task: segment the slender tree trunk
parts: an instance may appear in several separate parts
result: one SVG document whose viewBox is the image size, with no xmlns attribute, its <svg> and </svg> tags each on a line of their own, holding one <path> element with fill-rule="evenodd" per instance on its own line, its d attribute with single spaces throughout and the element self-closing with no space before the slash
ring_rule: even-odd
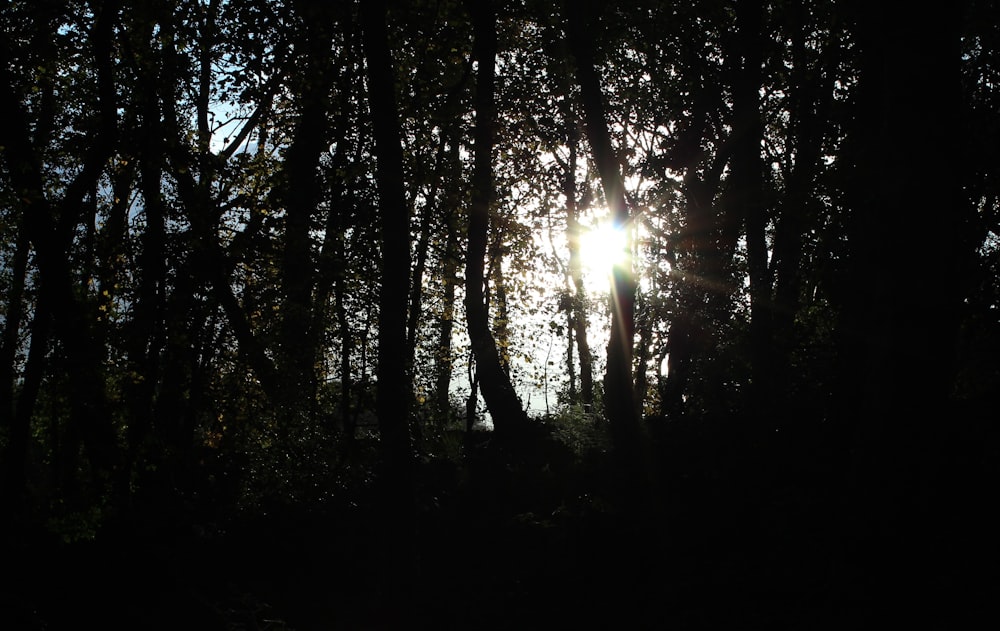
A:
<svg viewBox="0 0 1000 631">
<path fill-rule="evenodd" d="M 340 274 L 335 282 L 334 291 L 335 310 L 341 344 L 340 369 L 341 392 L 340 409 L 340 417 L 341 427 L 348 440 L 352 440 L 354 435 L 354 419 L 352 409 L 353 383 L 351 359 L 354 347 L 354 339 L 345 302 L 346 286 L 347 280 L 345 274 Z"/>
<path fill-rule="evenodd" d="M 353 204 L 350 195 L 350 183 L 348 179 L 349 151 L 347 133 L 349 124 L 347 116 L 338 116 L 334 128 L 334 143 L 336 147 L 330 168 L 332 174 L 329 198 L 329 207 L 324 225 L 324 240 L 318 257 L 313 314 L 310 329 L 317 342 L 321 342 L 330 314 L 327 304 L 333 295 L 332 315 L 340 342 L 340 364 L 338 368 L 341 390 L 338 405 L 338 428 L 346 441 L 351 442 L 355 436 L 352 414 L 352 395 L 353 385 L 351 363 L 354 346 L 354 340 L 346 305 L 348 274 L 346 222 Z M 337 88 L 343 93 L 347 93 L 349 89 L 347 78 L 342 76 Z"/>
<path fill-rule="evenodd" d="M 405 361 L 407 300 L 410 275 L 410 236 L 409 215 L 405 197 L 401 138 L 395 92 L 395 76 L 390 55 L 385 18 L 385 8 L 377 3 L 366 3 L 363 13 L 363 38 L 368 70 L 369 102 L 372 112 L 378 170 L 379 212 L 382 284 L 379 301 L 378 362 L 378 414 L 387 463 L 397 473 L 408 472 L 410 467 L 410 439 L 407 421 L 411 394 L 409 384 L 409 369 Z"/>
<path fill-rule="evenodd" d="M 643 297 L 640 293 L 637 297 L 637 314 L 639 338 L 636 355 L 635 394 L 635 407 L 638 418 L 643 418 L 649 386 L 647 373 L 650 356 L 650 349 L 652 342 L 652 333 L 653 319 L 650 314 L 648 305 L 644 304 Z"/>
<path fill-rule="evenodd" d="M 661 390 L 661 407 L 664 414 L 676 417 L 685 412 L 685 397 L 689 392 L 691 377 L 696 361 L 706 361 L 718 322 L 715 312 L 725 290 L 723 255 L 720 251 L 721 230 L 716 224 L 713 211 L 724 157 L 718 154 L 705 174 L 698 174 L 699 166 L 696 161 L 682 165 L 686 170 L 684 181 L 685 226 L 678 238 L 672 273 L 677 280 L 677 306 L 671 321 L 668 336 L 668 371 Z M 700 133 L 695 143 L 700 146 L 702 140 Z"/>
<path fill-rule="evenodd" d="M 605 382 L 605 407 L 621 457 L 627 461 L 636 461 L 638 450 L 638 420 L 635 413 L 633 376 L 632 372 L 635 319 L 634 313 L 636 289 L 630 256 L 625 256 L 626 261 L 615 266 L 612 272 L 612 317 Z M 613 223 L 619 229 L 625 230 L 629 221 L 620 166 L 612 145 L 606 118 L 606 113 L 589 32 L 593 25 L 587 10 L 592 8 L 589 3 L 581 7 L 567 7 L 570 48 L 575 58 L 585 117 L 587 135 L 601 179 Z"/>
<path fill-rule="evenodd" d="M 492 159 L 493 129 L 495 122 L 494 87 L 495 60 L 497 47 L 494 10 L 491 1 L 469 3 L 474 27 L 473 57 L 479 62 L 477 77 L 475 103 L 476 119 L 474 135 L 474 164 L 472 200 L 470 205 L 466 267 L 466 293 L 465 302 L 469 334 L 476 363 L 479 382 L 496 431 L 505 433 L 527 423 L 527 417 L 503 366 L 490 328 L 485 292 L 484 260 L 487 248 L 489 222 L 493 193 Z"/>
<path fill-rule="evenodd" d="M 278 367 L 289 409 L 306 410 L 310 415 L 314 412 L 317 383 L 316 367 L 319 332 L 315 329 L 313 294 L 315 282 L 315 256 L 312 236 L 313 220 L 321 195 L 319 171 L 320 156 L 327 149 L 329 96 L 333 82 L 333 71 L 331 59 L 332 18 L 324 3 L 294 2 L 294 7 L 302 30 L 299 87 L 300 114 L 284 164 L 284 185 L 281 192 L 285 213 L 284 239 L 280 270 L 282 302 Z"/>
<path fill-rule="evenodd" d="M 795 318 L 801 308 L 803 244 L 804 232 L 814 223 L 818 204 L 812 187 L 819 169 L 825 124 L 829 116 L 833 93 L 833 71 L 837 62 L 839 33 L 835 28 L 831 33 L 821 65 L 809 67 L 805 44 L 806 35 L 804 10 L 800 4 L 791 7 L 793 24 L 792 57 L 791 123 L 795 163 L 788 178 L 780 217 L 775 230 L 773 260 L 774 284 L 773 338 L 775 363 L 771 399 L 779 401 L 795 394 L 788 392 L 788 384 L 793 383 L 792 353 L 796 343 Z M 795 414 L 795 406 L 785 405 L 781 413 L 791 422 L 790 415 Z"/>
<path fill-rule="evenodd" d="M 202 309 L 195 296 L 196 292 L 205 289 L 204 285 L 197 282 L 199 261 L 190 256 L 178 267 L 176 281 L 163 306 L 163 326 L 166 331 L 162 355 L 158 360 L 163 378 L 157 385 L 152 414 L 153 433 L 158 441 L 155 445 L 167 453 L 152 453 L 151 458 L 172 460 L 185 459 L 190 450 L 191 436 L 184 437 L 183 430 L 192 414 L 191 407 L 196 387 L 192 369 L 199 336 L 199 327 L 203 326 Z"/>
<path fill-rule="evenodd" d="M 19 344 L 21 323 L 24 315 L 24 292 L 30 246 L 26 230 L 19 224 L 17 228 L 15 252 L 11 265 L 11 286 L 8 291 L 7 297 L 0 363 L 0 424 L 7 434 L 7 441 L 0 460 L 5 464 L 0 474 L 0 498 L 14 515 L 20 515 L 26 490 L 26 467 L 30 429 L 30 417 L 17 414 L 15 403 L 15 358 Z M 37 393 L 38 383 L 27 369 L 22 374 L 21 392 L 29 388 Z M 36 353 L 35 364 L 39 360 Z"/>
<path fill-rule="evenodd" d="M 415 559 L 415 501 L 413 481 L 413 461 L 409 419 L 412 395 L 409 366 L 406 361 L 406 327 L 408 286 L 410 279 L 410 218 L 405 194 L 401 136 L 395 92 L 396 75 L 392 62 L 387 32 L 385 2 L 365 2 L 361 8 L 362 35 L 367 69 L 369 106 L 371 110 L 377 167 L 381 256 L 381 285 L 379 299 L 376 409 L 381 437 L 383 476 L 383 577 L 389 593 L 394 598 L 405 599 L 411 591 Z"/>
<path fill-rule="evenodd" d="M 452 338 L 455 314 L 455 301 L 456 287 L 459 281 L 457 274 L 460 256 L 459 229 L 457 222 L 457 212 L 458 202 L 457 197 L 450 200 L 445 220 L 445 250 L 441 268 L 441 274 L 443 286 L 442 309 L 438 326 L 438 339 L 435 357 L 435 387 L 436 409 L 441 418 L 446 418 L 450 411 L 450 393 L 453 364 Z M 452 161 L 458 162 L 458 146 L 456 142 L 451 149 Z"/>
<path fill-rule="evenodd" d="M 576 166 L 577 162 L 577 125 L 574 119 L 568 126 L 569 157 L 564 182 L 564 193 L 566 197 L 567 226 L 570 278 L 575 293 L 568 308 L 569 328 L 568 335 L 570 346 L 568 353 L 570 363 L 572 363 L 572 341 L 575 336 L 580 366 L 580 401 L 586 411 L 593 408 L 593 363 L 588 339 L 586 306 L 587 298 L 583 278 L 580 242 L 582 231 L 579 221 L 579 211 L 577 200 Z"/>
<path fill-rule="evenodd" d="M 23 220 L 16 224 L 15 249 L 10 266 L 10 284 L 6 298 L 4 326 L 0 346 L 0 426 L 10 430 L 14 411 L 14 397 L 16 373 L 16 357 L 19 345 L 20 330 L 24 314 L 24 295 L 30 245 L 26 232 L 21 225 Z"/>
<path fill-rule="evenodd" d="M 139 291 L 126 343 L 130 370 L 142 377 L 126 383 L 126 397 L 130 418 L 128 428 L 129 464 L 134 470 L 145 455 L 141 446 L 146 443 L 152 425 L 156 392 L 160 387 L 160 354 L 166 344 L 167 325 L 165 320 L 167 273 L 166 250 L 166 211 L 162 191 L 163 181 L 164 139 L 157 82 L 159 74 L 152 51 L 145 49 L 132 60 L 138 67 L 140 89 L 137 94 L 140 121 L 137 136 L 137 154 L 140 190 L 142 195 L 145 226 L 141 239 Z M 143 42 L 153 41 L 153 19 L 133 24 L 134 29 L 145 35 Z"/>
<path fill-rule="evenodd" d="M 430 190 L 426 197 L 427 202 L 422 210 L 416 254 L 410 285 L 409 306 L 409 315 L 407 321 L 407 348 L 410 364 L 414 362 L 417 343 L 417 335 L 422 311 L 423 293 L 423 282 L 427 264 L 431 235 L 434 230 L 434 220 L 437 216 L 440 205 L 436 203 L 446 156 L 446 146 L 445 137 L 442 133 L 436 153 L 435 167 Z"/>
<path fill-rule="evenodd" d="M 734 112 L 733 134 L 736 145 L 731 163 L 729 202 L 730 212 L 737 212 L 743 220 L 746 237 L 751 311 L 750 332 L 751 388 L 749 418 L 755 419 L 752 425 L 771 424 L 769 399 L 772 372 L 771 351 L 771 284 L 768 269 L 768 254 L 765 234 L 767 216 L 763 195 L 763 166 L 761 156 L 763 132 L 760 110 L 761 64 L 761 34 L 763 10 L 760 0 L 748 0 L 737 4 L 736 13 L 738 54 L 743 63 L 735 65 L 733 106 Z M 741 429 L 750 430 L 746 422 L 741 422 Z"/>
</svg>

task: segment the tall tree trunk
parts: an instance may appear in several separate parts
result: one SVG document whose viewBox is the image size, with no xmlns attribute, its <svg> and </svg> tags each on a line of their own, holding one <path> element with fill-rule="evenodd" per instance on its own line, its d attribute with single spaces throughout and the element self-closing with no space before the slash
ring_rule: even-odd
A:
<svg viewBox="0 0 1000 631">
<path fill-rule="evenodd" d="M 474 163 L 472 199 L 470 204 L 466 269 L 466 292 L 465 301 L 469 335 L 475 358 L 479 383 L 496 431 L 506 433 L 527 422 L 527 417 L 506 372 L 503 368 L 490 327 L 485 292 L 485 257 L 487 248 L 491 205 L 494 195 L 492 170 L 493 128 L 495 124 L 494 86 L 495 61 L 497 47 L 495 17 L 491 0 L 469 3 L 474 29 L 473 57 L 479 62 L 476 84 L 475 106 L 476 116 L 474 135 Z"/>
<path fill-rule="evenodd" d="M 138 460 L 145 457 L 142 447 L 147 441 L 151 428 L 156 393 L 160 388 L 160 354 L 166 343 L 166 325 L 165 318 L 167 274 L 166 247 L 166 210 L 162 192 L 163 180 L 164 139 L 157 82 L 159 74 L 154 55 L 146 48 L 132 60 L 138 67 L 140 89 L 137 93 L 139 122 L 136 144 L 140 187 L 145 218 L 145 228 L 141 236 L 142 248 L 139 258 L 140 274 L 138 294 L 134 314 L 126 340 L 129 370 L 141 377 L 127 382 L 125 395 L 129 411 L 128 437 L 129 465 L 132 469 L 138 468 Z M 143 43 L 153 41 L 154 19 L 132 22 L 133 29 L 144 35 Z"/>
<path fill-rule="evenodd" d="M 636 414 L 640 419 L 644 417 L 645 404 L 649 389 L 648 376 L 648 371 L 653 333 L 653 318 L 648 305 L 644 299 L 643 294 L 637 294 L 637 328 L 639 335 L 636 354 L 635 391 L 635 402 Z"/>
<path fill-rule="evenodd" d="M 773 341 L 774 347 L 774 372 L 771 399 L 780 402 L 796 395 L 787 388 L 793 381 L 792 354 L 796 341 L 795 319 L 801 307 L 803 243 L 805 231 L 815 223 L 818 203 L 812 186 L 819 169 L 825 126 L 832 102 L 834 69 L 838 56 L 839 30 L 833 27 L 829 40 L 825 42 L 823 59 L 811 68 L 807 58 L 805 12 L 801 4 L 791 6 L 792 36 L 792 56 L 790 117 L 794 164 L 787 180 L 785 196 L 781 203 L 781 216 L 776 226 L 772 262 L 774 281 Z M 789 421 L 795 412 L 795 405 L 784 405 L 778 413 Z"/>
<path fill-rule="evenodd" d="M 353 384 L 351 357 L 354 349 L 354 334 L 351 328 L 346 306 L 347 280 L 346 273 L 341 273 L 336 278 L 334 288 L 334 306 L 339 335 L 341 342 L 340 368 L 339 372 L 341 385 L 340 414 L 341 428 L 348 441 L 353 440 L 354 432 L 354 420 L 352 408 Z"/>
<path fill-rule="evenodd" d="M 605 408 L 615 437 L 616 447 L 626 461 L 635 461 L 638 453 L 638 421 L 635 410 L 632 368 L 635 322 L 634 313 L 636 288 L 630 255 L 625 257 L 625 262 L 617 264 L 612 271 L 612 318 L 605 379 Z M 567 7 L 569 30 L 569 45 L 576 62 L 577 75 L 584 109 L 587 135 L 600 176 L 606 200 L 614 226 L 625 231 L 630 223 L 619 162 L 613 149 L 589 31 L 593 25 L 588 9 L 592 9 L 591 3 L 584 3 L 583 7 Z"/>
<path fill-rule="evenodd" d="M 750 352 L 752 383 L 750 389 L 750 409 L 744 420 L 751 419 L 754 426 L 771 422 L 769 406 L 771 367 L 771 284 L 768 269 L 768 254 L 765 234 L 767 215 L 763 197 L 763 166 L 761 156 L 761 144 L 763 136 L 759 94 L 762 79 L 761 34 L 763 10 L 760 0 L 748 0 L 736 4 L 737 42 L 737 56 L 742 59 L 742 64 L 734 64 L 733 110 L 734 114 L 733 134 L 735 146 L 731 162 L 730 189 L 728 200 L 731 212 L 736 212 L 742 218 L 746 236 L 751 313 L 750 330 Z M 753 430 L 742 421 L 741 430 Z"/>
<path fill-rule="evenodd" d="M 347 442 L 353 440 L 354 434 L 351 397 L 353 389 L 351 363 L 354 341 L 346 304 L 348 273 L 346 224 L 353 202 L 350 196 L 350 183 L 348 179 L 349 149 L 347 135 L 349 123 L 345 114 L 337 117 L 334 127 L 334 143 L 336 147 L 329 170 L 332 174 L 329 196 L 329 207 L 324 225 L 324 238 L 318 258 L 313 313 L 310 329 L 317 342 L 322 340 L 329 316 L 328 303 L 332 294 L 333 300 L 332 313 L 341 345 L 338 372 L 340 380 L 339 419 L 338 428 Z M 338 84 L 339 91 L 346 94 L 349 89 L 347 78 L 342 76 Z"/>
<path fill-rule="evenodd" d="M 286 399 L 290 409 L 304 410 L 311 415 L 314 411 L 317 383 L 316 367 L 319 332 L 315 328 L 313 293 L 315 280 L 314 249 L 312 236 L 313 220 L 321 196 L 319 170 L 320 155 L 327 149 L 329 96 L 333 83 L 333 71 L 331 58 L 332 16 L 324 3 L 294 2 L 294 6 L 302 33 L 298 77 L 300 112 L 284 164 L 284 178 L 281 194 L 285 212 L 285 229 L 280 271 L 282 302 L 278 364 Z"/>
<path fill-rule="evenodd" d="M 567 229 L 570 277 L 574 293 L 568 306 L 569 330 L 568 335 L 570 346 L 568 350 L 568 361 L 572 362 L 572 341 L 575 336 L 580 366 L 580 400 L 585 410 L 590 411 L 593 406 L 593 362 L 588 340 L 586 307 L 587 297 L 584 285 L 580 247 L 580 240 L 582 230 L 579 220 L 576 174 L 578 141 L 577 134 L 577 122 L 574 118 L 571 122 L 567 122 L 568 130 L 569 157 L 564 180 L 564 193 L 566 197 Z"/>
<path fill-rule="evenodd" d="M 16 373 L 15 369 L 20 337 L 20 330 L 24 313 L 25 278 L 27 273 L 30 245 L 22 219 L 13 227 L 16 233 L 14 237 L 15 249 L 10 265 L 10 286 L 7 291 L 4 326 L 0 343 L 0 427 L 10 429 L 12 420 Z"/>
<path fill-rule="evenodd" d="M 683 182 L 685 225 L 673 249 L 672 275 L 677 279 L 676 310 L 671 321 L 668 336 L 668 371 L 661 390 L 661 407 L 664 414 L 675 417 L 683 414 L 695 362 L 706 361 L 719 325 L 719 305 L 726 297 L 725 255 L 722 251 L 722 227 L 714 208 L 722 171 L 727 159 L 725 151 L 720 150 L 701 174 L 698 156 L 687 163 L 677 163 L 686 170 Z M 700 154 L 703 139 L 699 130 L 696 139 L 691 141 L 699 148 L 694 153 Z"/>
<path fill-rule="evenodd" d="M 457 270 L 460 262 L 458 214 L 455 209 L 459 207 L 458 192 L 456 188 L 447 205 L 445 221 L 445 245 L 444 256 L 441 266 L 441 275 L 443 286 L 442 306 L 438 324 L 438 338 L 435 356 L 435 390 L 436 410 L 442 419 L 447 418 L 451 410 L 450 393 L 453 362 L 452 337 L 455 313 L 455 295 L 458 282 Z M 454 142 L 449 150 L 456 167 L 460 167 L 458 148 L 458 143 Z M 458 169 L 451 171 L 457 173 Z"/>
<path fill-rule="evenodd" d="M 30 245 L 23 219 L 16 225 L 15 250 L 11 266 L 11 285 L 7 293 L 2 344 L 0 348 L 0 427 L 6 431 L 7 442 L 0 458 L 4 465 L 0 473 L 0 499 L 14 515 L 20 515 L 26 489 L 26 462 L 30 432 L 30 418 L 17 415 L 15 403 L 16 358 L 20 337 L 20 330 L 24 312 L 23 302 Z M 21 391 L 33 384 L 29 381 L 30 375 L 26 370 L 22 375 Z"/>
<path fill-rule="evenodd" d="M 435 231 L 434 220 L 437 216 L 440 206 L 437 202 L 438 192 L 440 186 L 446 154 L 445 137 L 443 133 L 438 145 L 431 187 L 426 197 L 426 203 L 423 208 L 420 221 L 419 236 L 416 249 L 416 260 L 413 267 L 409 299 L 409 314 L 407 322 L 407 343 L 408 361 L 412 363 L 415 359 L 417 336 L 422 309 L 423 295 L 423 282 L 428 259 L 431 233 Z"/>
<path fill-rule="evenodd" d="M 410 236 L 409 215 L 405 197 L 401 136 L 396 106 L 395 77 L 387 36 L 385 7 L 377 3 L 366 3 L 362 13 L 364 50 L 367 62 L 369 89 L 369 103 L 373 118 L 379 199 L 382 286 L 380 291 L 377 374 L 378 379 L 377 408 L 387 464 L 396 473 L 407 473 L 411 467 L 410 440 L 407 420 L 410 404 L 409 368 L 405 361 L 407 302 L 410 273 Z"/>
<path fill-rule="evenodd" d="M 413 461 L 409 419 L 412 395 L 409 366 L 406 361 L 406 327 L 408 286 L 410 279 L 410 218 L 405 194 L 401 136 L 395 92 L 396 76 L 392 61 L 387 32 L 385 2 L 363 2 L 361 9 L 362 36 L 367 68 L 369 106 L 371 110 L 377 166 L 381 255 L 381 285 L 379 299 L 376 409 L 381 437 L 384 501 L 384 579 L 391 596 L 404 599 L 412 588 L 414 553 L 415 501 L 412 471 Z"/>
<path fill-rule="evenodd" d="M 855 462 L 854 499 L 874 531 L 894 533 L 892 538 L 902 544 L 895 559 L 910 557 L 912 535 L 921 536 L 913 527 L 935 516 L 921 513 L 937 464 L 938 424 L 945 421 L 945 410 L 953 379 L 955 345 L 962 298 L 959 280 L 977 245 L 963 242 L 961 229 L 974 215 L 962 196 L 959 168 L 960 38 L 960 11 L 936 11 L 929 7 L 902 13 L 882 4 L 859 5 L 856 31 L 861 63 L 856 125 L 853 131 L 849 283 L 841 327 L 844 343 L 841 371 L 843 403 L 841 420 L 853 434 Z M 926 244 L 934 244 L 934 261 L 928 265 Z M 934 186 L 927 186 L 928 168 L 933 170 Z"/>
</svg>

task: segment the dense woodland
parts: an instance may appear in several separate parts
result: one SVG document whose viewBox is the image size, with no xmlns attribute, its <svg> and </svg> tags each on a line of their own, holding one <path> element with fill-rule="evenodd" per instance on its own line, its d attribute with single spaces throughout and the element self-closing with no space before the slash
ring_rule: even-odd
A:
<svg viewBox="0 0 1000 631">
<path fill-rule="evenodd" d="M 1000 3 L 965 0 L 943 6 L 838 0 L 565 1 L 9 0 L 0 11 L 0 356 L 0 627 L 13 629 L 110 628 L 301 629 L 494 628 L 856 628 L 863 623 L 993 618 L 1000 589 L 996 502 L 1000 468 L 1000 90 Z M 598 253 L 586 238 L 605 221 L 627 236 L 612 270 L 590 265 Z"/>
</svg>

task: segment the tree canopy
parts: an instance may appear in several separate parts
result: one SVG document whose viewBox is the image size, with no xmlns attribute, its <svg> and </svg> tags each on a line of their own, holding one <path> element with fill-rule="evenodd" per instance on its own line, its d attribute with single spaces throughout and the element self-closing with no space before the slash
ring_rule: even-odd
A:
<svg viewBox="0 0 1000 631">
<path fill-rule="evenodd" d="M 0 485 L 4 540 L 14 549 L 32 537 L 57 546 L 170 530 L 212 545 L 263 515 L 307 515 L 351 538 L 370 524 L 377 559 L 361 560 L 384 598 L 410 599 L 423 571 L 442 580 L 422 537 L 448 547 L 444 530 L 503 532 L 505 550 L 534 545 L 552 528 L 565 548 L 602 541 L 593 572 L 619 570 L 655 548 L 663 565 L 686 541 L 702 541 L 717 559 L 768 540 L 792 560 L 810 531 L 863 560 L 878 548 L 883 572 L 915 566 L 907 550 L 930 537 L 941 549 L 930 565 L 948 582 L 950 555 L 968 552 L 959 531 L 989 532 L 977 494 L 996 487 L 999 431 L 993 416 L 1000 377 L 1000 11 L 994 0 L 965 0 L 943 10 L 845 1 L 546 2 L 518 1 L 76 0 L 6 3 L 0 14 L 0 236 Z M 499 551 L 475 576 L 494 575 L 493 591 L 510 588 Z M 567 552 L 552 563 L 584 572 Z M 774 569 L 769 587 L 790 589 Z M 670 603 L 684 602 L 679 577 Z M 842 572 L 823 587 L 850 581 Z"/>
</svg>

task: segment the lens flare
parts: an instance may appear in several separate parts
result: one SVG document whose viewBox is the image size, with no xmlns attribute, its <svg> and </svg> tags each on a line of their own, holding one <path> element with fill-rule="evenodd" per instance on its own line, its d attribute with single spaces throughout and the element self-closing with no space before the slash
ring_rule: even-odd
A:
<svg viewBox="0 0 1000 631">
<path fill-rule="evenodd" d="M 580 251 L 583 264 L 586 270 L 593 275 L 603 279 L 612 272 L 613 267 L 625 262 L 627 258 L 627 239 L 625 230 L 617 227 L 609 220 L 604 220 L 582 234 Z"/>
</svg>

